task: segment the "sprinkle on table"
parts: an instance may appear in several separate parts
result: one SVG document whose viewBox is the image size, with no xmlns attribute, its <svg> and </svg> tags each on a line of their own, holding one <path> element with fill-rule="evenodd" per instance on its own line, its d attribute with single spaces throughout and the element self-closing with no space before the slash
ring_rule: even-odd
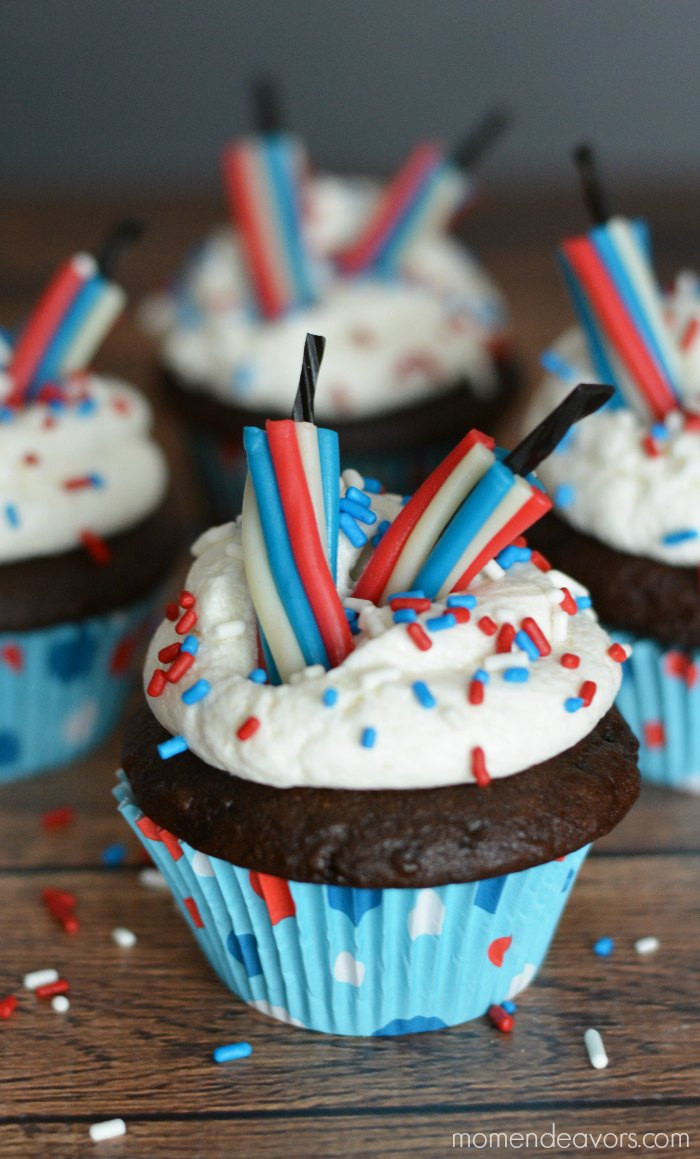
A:
<svg viewBox="0 0 700 1159">
<path fill-rule="evenodd" d="M 213 1052 L 213 1058 L 215 1062 L 220 1064 L 249 1057 L 253 1052 L 253 1048 L 249 1043 L 241 1041 L 216 1047 Z"/>
<path fill-rule="evenodd" d="M 594 1069 L 605 1069 L 608 1065 L 608 1057 L 600 1033 L 595 1028 L 588 1028 L 584 1035 L 584 1042 L 591 1065 Z"/>
</svg>

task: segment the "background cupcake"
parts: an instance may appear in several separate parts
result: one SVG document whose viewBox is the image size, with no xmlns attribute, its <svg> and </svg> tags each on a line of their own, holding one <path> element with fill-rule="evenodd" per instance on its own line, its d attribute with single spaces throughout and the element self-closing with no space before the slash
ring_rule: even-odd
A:
<svg viewBox="0 0 700 1159">
<path fill-rule="evenodd" d="M 621 669 L 582 589 L 523 546 L 521 534 L 549 503 L 527 472 L 532 464 L 532 442 L 501 462 L 487 437 L 471 431 L 409 501 L 356 486 L 357 473 L 346 472 L 339 492 L 333 433 L 306 422 L 280 421 L 245 433 L 250 473 L 242 518 L 202 535 L 180 604 L 187 621 L 162 624 L 151 645 L 145 671 L 150 704 L 128 729 L 119 806 L 166 877 L 201 947 L 223 981 L 258 1010 L 295 1024 L 342 1034 L 385 1035 L 429 1030 L 474 1018 L 526 986 L 541 964 L 572 883 L 592 840 L 611 829 L 632 804 L 638 788 L 632 736 L 612 706 Z"/>
<path fill-rule="evenodd" d="M 617 703 L 639 738 L 642 775 L 659 783 L 700 792 L 700 693 L 697 676 L 700 653 L 700 599 L 697 580 L 700 552 L 700 303 L 696 276 L 682 272 L 666 296 L 657 289 L 649 258 L 649 236 L 643 223 L 608 215 L 589 152 L 582 155 L 588 198 L 598 223 L 585 237 L 571 238 L 561 247 L 561 261 L 581 327 L 564 335 L 543 359 L 550 370 L 534 399 L 530 419 L 546 412 L 561 394 L 562 382 L 574 377 L 597 377 L 616 384 L 617 392 L 610 404 L 571 434 L 542 468 L 542 476 L 553 495 L 556 514 L 543 522 L 535 533 L 536 542 L 556 565 L 573 571 L 590 588 L 597 611 L 620 641 L 634 646 Z"/>
<path fill-rule="evenodd" d="M 95 745 L 115 724 L 127 693 L 154 596 L 164 580 L 177 548 L 178 531 L 168 491 L 168 472 L 163 453 L 149 435 L 151 412 L 144 398 L 121 381 L 92 374 L 86 368 L 95 349 L 124 305 L 123 291 L 110 279 L 113 262 L 131 228 L 115 230 L 98 261 L 86 254 L 75 255 L 55 274 L 17 338 L 4 341 L 0 418 L 0 782 L 62 764 Z"/>
<path fill-rule="evenodd" d="M 493 113 L 450 156 L 435 142 L 419 145 L 392 181 L 384 186 L 372 180 L 311 175 L 301 142 L 280 130 L 276 116 L 263 115 L 260 135 L 233 144 L 224 152 L 223 167 L 232 220 L 194 249 L 171 290 L 150 300 L 144 314 L 146 325 L 158 338 L 169 394 L 185 421 L 214 516 L 228 519 L 239 510 L 246 468 L 240 440 L 246 423 L 262 423 L 268 415 L 286 416 L 285 384 L 294 371 L 306 331 L 326 334 L 330 345 L 319 398 L 319 417 L 339 430 L 342 457 L 368 476 L 379 475 L 387 485 L 402 491 L 414 488 L 469 422 L 492 423 L 509 399 L 514 384 L 503 298 L 451 227 L 474 199 L 473 166 L 502 127 L 503 117 Z"/>
</svg>

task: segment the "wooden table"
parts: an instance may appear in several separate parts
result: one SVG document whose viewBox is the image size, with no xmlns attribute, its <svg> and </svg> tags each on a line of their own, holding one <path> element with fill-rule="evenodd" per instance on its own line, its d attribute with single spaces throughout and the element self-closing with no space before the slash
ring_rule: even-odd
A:
<svg viewBox="0 0 700 1159">
<path fill-rule="evenodd" d="M 18 993 L 19 1010 L 0 1026 L 0 1155 L 9 1157 L 107 1155 L 139 1157 L 438 1155 L 453 1151 L 453 1133 L 477 1133 L 474 1148 L 494 1155 L 631 1154 L 612 1134 L 637 1132 L 637 1154 L 652 1153 L 643 1132 L 688 1132 L 691 1142 L 686 1154 L 700 1154 L 699 1034 L 700 936 L 697 883 L 700 878 L 700 800 L 646 788 L 639 803 L 617 831 L 597 846 L 582 873 L 541 977 L 519 1000 L 515 1032 L 501 1036 L 485 1019 L 434 1034 L 369 1041 L 324 1037 L 269 1021 L 227 994 L 210 971 L 168 897 L 139 884 L 140 852 L 115 811 L 110 793 L 119 761 L 119 739 L 114 737 L 99 753 L 74 768 L 0 790 L 0 995 Z M 171 273 L 189 242 L 221 215 L 216 202 L 133 200 L 127 205 L 107 202 L 3 203 L 0 255 L 0 318 L 8 325 L 21 316 L 52 266 L 73 249 L 91 245 L 116 214 L 137 211 L 152 220 L 150 235 L 125 263 L 124 276 L 135 297 Z M 510 296 L 528 381 L 537 377 L 537 353 L 565 324 L 570 314 L 550 256 L 558 236 L 583 224 L 574 195 L 496 196 L 473 220 L 472 237 Z M 681 264 L 700 266 L 700 229 L 694 196 L 628 198 L 626 208 L 653 212 L 664 277 Z M 127 318 L 108 342 L 98 363 L 151 390 L 150 347 Z M 72 982 L 71 1011 L 61 1016 L 20 988 L 25 971 L 53 965 Z M 43 886 L 64 887 L 76 892 L 82 927 L 72 939 L 52 923 L 39 899 Z M 478 1132 L 552 1132 L 577 1133 L 578 1148 L 514 1139 L 487 1147 Z M 191 513 L 191 486 L 170 419 L 159 412 L 158 423 Z M 88 1124 L 118 1115 L 127 1119 L 128 1135 L 119 1141 L 94 1145 L 88 1140 Z M 583 1047 L 583 1032 L 592 1025 L 602 1032 L 611 1062 L 607 1070 L 592 1070 Z M 216 1066 L 210 1056 L 216 1044 L 244 1039 L 255 1053 L 246 1061 Z M 44 811 L 67 804 L 76 810 L 72 827 L 47 832 L 39 822 Z M 114 841 L 127 844 L 127 863 L 111 870 L 102 864 L 103 850 Z M 136 931 L 139 943 L 129 951 L 116 948 L 109 934 L 119 924 Z M 662 943 L 656 954 L 640 958 L 633 942 L 652 934 Z M 591 945 L 604 934 L 616 939 L 612 957 L 597 958 Z"/>
</svg>

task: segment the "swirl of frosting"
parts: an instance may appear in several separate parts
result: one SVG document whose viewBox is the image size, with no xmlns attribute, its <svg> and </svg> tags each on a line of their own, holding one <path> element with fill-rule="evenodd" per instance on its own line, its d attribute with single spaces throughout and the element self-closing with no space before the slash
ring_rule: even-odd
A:
<svg viewBox="0 0 700 1159">
<path fill-rule="evenodd" d="M 85 530 L 104 538 L 128 528 L 151 513 L 164 498 L 169 474 L 163 453 L 150 436 L 151 410 L 143 396 L 119 380 L 83 374 L 65 381 L 58 398 L 32 402 L 18 411 L 0 406 L 0 562 L 54 554 L 76 548 Z"/>
<path fill-rule="evenodd" d="M 679 566 L 700 565 L 700 426 L 697 420 L 686 421 L 680 412 L 672 412 L 663 423 L 650 428 L 631 408 L 607 406 L 573 429 L 559 447 L 537 470 L 551 495 L 558 515 L 578 530 L 591 535 L 614 549 Z M 573 367 L 581 381 L 595 381 L 582 332 L 572 328 L 553 347 Z M 562 398 L 566 385 L 550 374 L 542 382 L 532 402 L 526 420 L 527 429 L 544 417 Z M 693 352 L 686 365 L 686 403 L 691 410 L 700 411 L 700 353 Z M 694 316 L 700 321 L 700 302 L 696 299 Z"/>
<path fill-rule="evenodd" d="M 193 390 L 204 390 L 225 402 L 259 410 L 287 410 L 288 380 L 279 367 L 295 367 L 307 332 L 321 333 L 328 339 L 316 409 L 321 419 L 362 416 L 400 407 L 446 389 L 466 377 L 475 393 L 489 397 L 497 387 L 489 342 L 505 328 L 505 308 L 499 292 L 462 243 L 446 234 L 433 233 L 415 241 L 401 279 L 372 276 L 350 279 L 336 273 L 328 256 L 349 242 L 376 199 L 379 187 L 368 181 L 322 177 L 310 182 L 307 198 L 307 230 L 321 288 L 318 303 L 274 321 L 262 321 L 251 311 L 244 264 L 237 237 L 231 228 L 222 228 L 197 247 L 171 292 L 147 300 L 143 312 L 144 326 L 162 341 L 162 360 Z"/>
<path fill-rule="evenodd" d="M 474 781 L 473 752 L 481 748 L 490 777 L 510 776 L 569 747 L 589 733 L 612 704 L 620 682 L 620 665 L 607 653 L 611 642 L 594 617 L 585 590 L 561 573 L 518 561 L 505 571 L 494 562 L 469 587 L 476 601 L 469 615 L 449 616 L 450 608 L 438 603 L 418 617 L 432 644 L 426 651 L 417 648 L 404 623 L 394 621 L 391 607 L 360 606 L 355 649 L 336 669 L 309 667 L 287 684 L 274 687 L 247 678 L 258 665 L 255 617 L 245 578 L 240 521 L 210 530 L 195 543 L 187 587 L 196 598 L 198 650 L 184 682 L 166 684 L 163 694 L 149 701 L 158 720 L 207 763 L 244 778 L 282 788 L 297 785 L 346 789 L 424 788 Z M 506 623 L 523 632 L 522 623 L 534 621 L 552 647 L 536 658 L 532 646 L 497 652 L 498 629 Z M 348 608 L 361 553 L 341 536 L 338 589 Z M 158 653 L 174 643 L 172 622 L 164 621 L 152 641 L 146 663 L 146 681 L 158 663 Z M 399 497 L 373 494 L 372 505 L 380 519 L 393 520 L 400 509 Z M 201 700 L 186 694 L 195 683 L 207 692 Z M 468 690 L 475 681 L 483 687 L 483 696 L 471 697 Z M 252 733 L 239 727 L 251 718 L 257 723 Z M 439 632 L 431 621 L 448 614 Z"/>
</svg>

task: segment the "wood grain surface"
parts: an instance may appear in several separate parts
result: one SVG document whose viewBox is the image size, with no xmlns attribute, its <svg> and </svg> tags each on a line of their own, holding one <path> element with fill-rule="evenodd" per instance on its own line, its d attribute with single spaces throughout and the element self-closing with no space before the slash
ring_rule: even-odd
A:
<svg viewBox="0 0 700 1159">
<path fill-rule="evenodd" d="M 273 1023 L 232 997 L 213 976 L 167 894 L 147 890 L 139 883 L 140 850 L 114 809 L 111 791 L 119 761 L 119 738 L 114 736 L 98 753 L 71 768 L 0 789 L 0 996 L 15 992 L 20 1004 L 12 1019 L 0 1022 L 0 1155 L 7 1158 L 97 1156 L 182 1159 L 239 1156 L 437 1156 L 455 1151 L 503 1156 L 656 1154 L 650 1134 L 659 1133 L 656 1150 L 700 1156 L 700 919 L 700 800 L 646 787 L 637 806 L 615 832 L 598 844 L 583 870 L 541 976 L 519 1000 L 514 1034 L 501 1036 L 485 1019 L 433 1034 L 376 1041 L 327 1037 Z M 19 321 L 54 265 L 73 249 L 91 247 L 117 215 L 139 214 L 151 224 L 143 243 L 124 263 L 124 279 L 135 300 L 170 276 L 190 244 L 222 216 L 222 205 L 205 201 L 97 198 L 93 201 L 4 201 L 0 253 L 0 324 Z M 551 255 L 558 237 L 584 224 L 574 191 L 566 194 L 502 194 L 493 198 L 468 222 L 466 232 L 508 294 L 527 385 L 537 380 L 537 354 L 570 320 Z M 121 321 L 99 356 L 99 366 L 127 377 L 154 397 L 159 433 L 167 447 L 185 508 L 194 527 L 197 495 L 174 425 L 157 398 L 151 348 L 138 331 L 133 314 Z M 663 277 L 679 266 L 700 266 L 700 228 L 696 192 L 663 198 L 631 192 L 620 200 L 627 211 L 651 213 Z M 71 982 L 71 1010 L 62 1016 L 20 987 L 25 971 L 52 965 Z M 69 938 L 50 920 L 39 898 L 45 885 L 76 893 L 82 930 Z M 128 1121 L 125 1138 L 97 1145 L 88 1140 L 89 1124 L 116 1115 Z M 611 1063 L 605 1071 L 589 1067 L 582 1036 L 589 1025 L 602 1032 Z M 249 1059 L 217 1067 L 210 1056 L 216 1044 L 242 1039 L 255 1048 Z M 76 811 L 70 827 L 49 832 L 40 824 L 43 812 L 63 805 Z M 131 928 L 139 939 L 131 950 L 117 949 L 109 933 L 118 924 Z M 126 845 L 126 863 L 113 870 L 103 864 L 104 850 L 115 841 Z M 657 954 L 639 957 L 633 942 L 651 933 L 661 940 Z M 591 945 L 604 934 L 615 938 L 614 954 L 605 960 L 593 954 Z M 579 1140 L 549 1144 L 552 1130 Z M 507 444 L 515 427 L 509 419 L 500 434 Z"/>
</svg>

